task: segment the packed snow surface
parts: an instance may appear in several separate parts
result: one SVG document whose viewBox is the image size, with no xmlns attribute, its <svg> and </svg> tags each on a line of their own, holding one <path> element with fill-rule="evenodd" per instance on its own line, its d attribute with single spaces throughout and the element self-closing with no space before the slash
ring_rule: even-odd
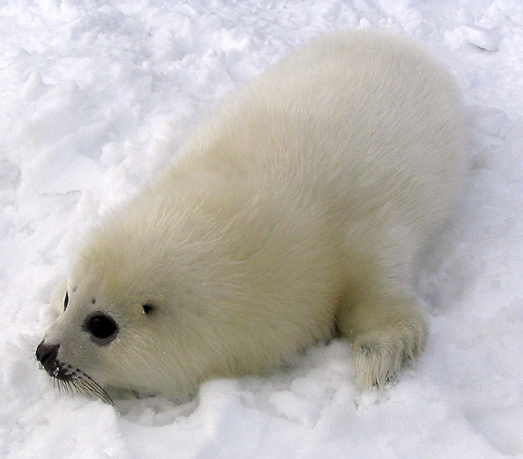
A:
<svg viewBox="0 0 523 459">
<path fill-rule="evenodd" d="M 523 86 L 523 3 L 519 0 L 284 0 L 210 1 L 193 0 L 5 0 L 0 3 L 0 293 L 3 325 L 0 330 L 0 458 L 63 458 L 239 458 L 409 458 L 440 459 L 523 458 Z M 57 391 L 35 361 L 34 350 L 53 318 L 48 299 L 53 286 L 61 279 L 82 235 L 107 209 L 137 192 L 146 180 L 172 157 L 192 126 L 218 102 L 296 46 L 328 31 L 366 27 L 385 28 L 414 38 L 435 52 L 457 78 L 471 118 L 474 164 L 467 191 L 458 212 L 420 268 L 417 288 L 429 314 L 431 333 L 425 354 L 384 389 L 362 392 L 356 384 L 349 342 L 338 340 L 316 346 L 288 366 L 268 375 L 205 382 L 191 401 L 128 395 L 115 398 L 116 406 Z"/>
</svg>

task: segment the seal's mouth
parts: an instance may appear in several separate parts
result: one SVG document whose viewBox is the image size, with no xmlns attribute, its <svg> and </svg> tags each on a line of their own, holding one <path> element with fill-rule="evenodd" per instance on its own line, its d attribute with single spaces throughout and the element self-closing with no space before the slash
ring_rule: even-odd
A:
<svg viewBox="0 0 523 459">
<path fill-rule="evenodd" d="M 113 406 L 114 404 L 111 398 L 103 388 L 85 373 L 78 368 L 63 362 L 58 359 L 58 352 L 61 345 L 49 345 L 44 341 L 37 347 L 35 355 L 41 366 L 53 379 L 57 383 L 57 387 L 61 390 L 71 393 L 81 393 L 88 396 L 96 397 Z"/>
</svg>

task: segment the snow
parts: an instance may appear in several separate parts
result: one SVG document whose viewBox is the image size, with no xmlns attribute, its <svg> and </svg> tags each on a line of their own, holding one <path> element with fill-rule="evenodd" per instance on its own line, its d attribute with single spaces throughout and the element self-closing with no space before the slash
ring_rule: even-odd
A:
<svg viewBox="0 0 523 459">
<path fill-rule="evenodd" d="M 523 5 L 520 0 L 384 0 L 236 1 L 214 0 L 4 0 L 0 7 L 0 292 L 3 325 L 0 332 L 0 458 L 243 458 L 461 458 L 523 458 L 523 148 Z M 430 316 L 431 335 L 425 354 L 383 390 L 362 392 L 354 382 L 355 373 L 349 344 L 341 339 L 312 348 L 288 367 L 267 375 L 205 382 L 192 401 L 122 395 L 113 407 L 96 400 L 59 393 L 35 362 L 34 350 L 53 318 L 48 299 L 83 234 L 104 211 L 133 193 L 172 156 L 193 124 L 219 101 L 297 45 L 329 30 L 378 26 L 413 37 L 432 49 L 458 78 L 474 127 L 474 168 L 460 210 L 421 266 L 418 287 Z"/>
</svg>

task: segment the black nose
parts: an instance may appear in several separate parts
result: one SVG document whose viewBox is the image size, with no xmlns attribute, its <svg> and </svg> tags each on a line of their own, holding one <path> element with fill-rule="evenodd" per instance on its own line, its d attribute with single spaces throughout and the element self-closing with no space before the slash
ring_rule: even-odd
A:
<svg viewBox="0 0 523 459">
<path fill-rule="evenodd" d="M 56 366 L 58 352 L 60 345 L 49 345 L 43 341 L 36 349 L 36 357 L 37 359 L 47 371 L 53 370 Z"/>
</svg>

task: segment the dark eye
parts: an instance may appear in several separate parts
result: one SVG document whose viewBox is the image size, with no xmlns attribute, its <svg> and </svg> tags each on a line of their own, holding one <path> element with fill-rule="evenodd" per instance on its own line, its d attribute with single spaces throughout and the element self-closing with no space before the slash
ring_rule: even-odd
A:
<svg viewBox="0 0 523 459">
<path fill-rule="evenodd" d="M 154 306 L 148 303 L 149 304 L 146 304 L 142 305 L 142 309 L 144 314 L 148 315 L 149 314 L 153 311 L 154 307 Z"/>
<path fill-rule="evenodd" d="M 102 312 L 95 312 L 86 318 L 84 325 L 84 329 L 88 331 L 95 339 L 105 343 L 112 341 L 116 336 L 119 330 L 116 321 L 108 315 Z"/>
<path fill-rule="evenodd" d="M 66 310 L 69 302 L 69 296 L 67 291 L 66 291 L 64 299 L 64 311 Z"/>
</svg>

